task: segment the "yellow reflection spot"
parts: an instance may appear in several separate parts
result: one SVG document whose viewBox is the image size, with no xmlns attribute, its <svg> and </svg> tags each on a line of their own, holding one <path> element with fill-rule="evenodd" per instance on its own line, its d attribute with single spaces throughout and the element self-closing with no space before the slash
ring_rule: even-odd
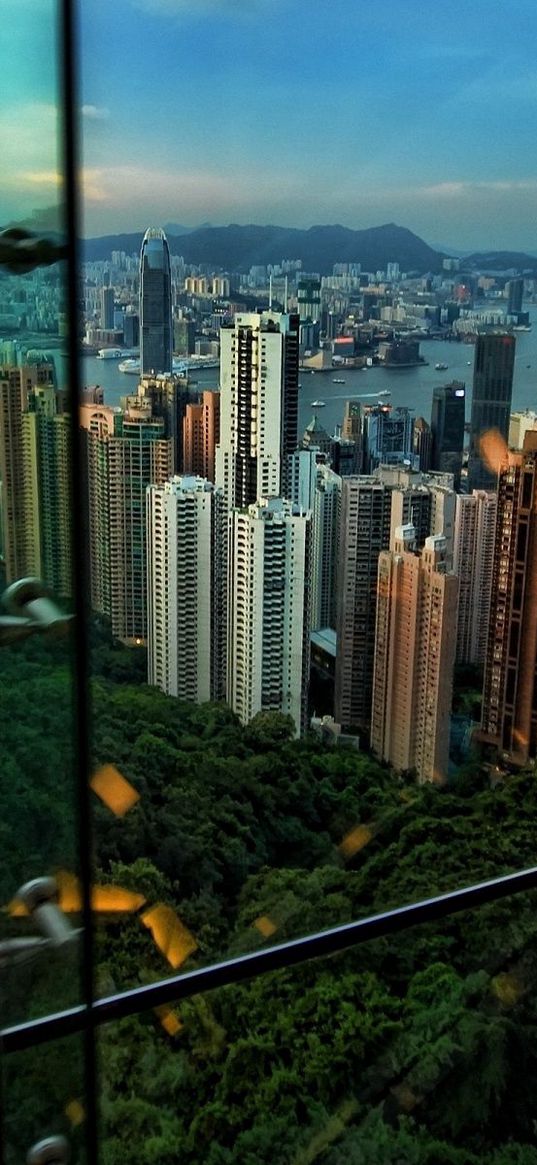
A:
<svg viewBox="0 0 537 1165">
<path fill-rule="evenodd" d="M 97 912 L 112 913 L 125 913 L 137 911 L 144 905 L 146 900 L 143 895 L 112 885 L 95 886 L 92 891 L 92 909 Z"/>
<path fill-rule="evenodd" d="M 82 894 L 80 884 L 78 878 L 73 874 L 69 872 L 61 870 L 55 874 L 55 879 L 58 886 L 59 898 L 59 905 L 62 910 L 67 913 L 79 913 L 82 909 Z"/>
<path fill-rule="evenodd" d="M 252 925 L 260 932 L 263 937 L 267 938 L 273 935 L 277 929 L 276 924 L 266 915 L 262 915 L 256 919 Z"/>
<path fill-rule="evenodd" d="M 374 836 L 374 832 L 373 828 L 364 824 L 360 824 L 345 835 L 338 848 L 344 857 L 351 857 L 356 853 L 367 845 Z"/>
<path fill-rule="evenodd" d="M 67 1104 L 64 1111 L 73 1128 L 77 1127 L 83 1123 L 85 1119 L 85 1110 L 80 1100 L 74 1099 Z"/>
<path fill-rule="evenodd" d="M 156 945 L 174 969 L 178 968 L 197 948 L 197 943 L 194 937 L 182 923 L 173 910 L 165 904 L 160 903 L 144 912 L 140 917 L 142 922 L 151 932 Z"/>
<path fill-rule="evenodd" d="M 108 764 L 101 767 L 91 778 L 90 785 L 94 792 L 115 815 L 120 817 L 125 815 L 128 811 L 139 799 L 140 795 L 134 788 L 122 775 L 115 766 Z"/>
<path fill-rule="evenodd" d="M 182 1022 L 174 1011 L 165 1004 L 154 1009 L 155 1013 L 158 1017 L 162 1026 L 169 1036 L 175 1037 L 182 1030 L 184 1026 Z"/>
<path fill-rule="evenodd" d="M 497 475 L 501 467 L 512 459 L 507 445 L 504 438 L 498 429 L 492 429 L 482 434 L 479 441 L 479 449 L 481 457 L 490 472 Z"/>
<path fill-rule="evenodd" d="M 7 909 L 8 912 L 11 917 L 27 917 L 29 913 L 28 909 L 24 903 L 20 900 L 15 898 L 8 904 Z"/>
<path fill-rule="evenodd" d="M 515 1005 L 523 995 L 524 991 L 524 987 L 520 980 L 514 973 L 505 972 L 497 975 L 491 982 L 491 990 L 503 1007 L 509 1008 Z"/>
</svg>

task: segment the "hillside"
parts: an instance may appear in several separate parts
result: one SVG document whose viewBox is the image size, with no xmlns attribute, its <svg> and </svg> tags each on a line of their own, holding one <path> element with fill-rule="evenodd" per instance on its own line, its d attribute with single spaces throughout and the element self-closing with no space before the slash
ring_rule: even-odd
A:
<svg viewBox="0 0 537 1165">
<path fill-rule="evenodd" d="M 392 223 L 364 230 L 354 230 L 338 225 L 318 225 L 306 230 L 268 226 L 230 224 L 225 227 L 200 228 L 186 235 L 168 237 L 172 254 L 181 254 L 190 263 L 208 263 L 229 270 L 248 270 L 252 265 L 278 263 L 284 258 L 301 258 L 305 270 L 330 273 L 334 262 L 360 262 L 365 271 L 383 270 L 390 261 L 398 262 L 402 270 L 422 272 L 439 270 L 442 257 L 416 235 L 403 227 Z M 89 261 L 106 259 L 114 248 L 129 253 L 140 250 L 141 233 L 134 233 L 86 240 L 83 244 L 84 257 Z"/>
</svg>

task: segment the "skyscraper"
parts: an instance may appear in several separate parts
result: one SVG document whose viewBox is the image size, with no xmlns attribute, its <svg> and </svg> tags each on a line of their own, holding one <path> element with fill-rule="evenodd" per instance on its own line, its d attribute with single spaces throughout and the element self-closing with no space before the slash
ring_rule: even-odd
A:
<svg viewBox="0 0 537 1165">
<path fill-rule="evenodd" d="M 203 391 L 201 403 L 187 404 L 183 421 L 183 472 L 200 476 L 214 482 L 215 472 L 215 450 L 219 440 L 220 424 L 220 396 L 217 392 Z"/>
<path fill-rule="evenodd" d="M 335 689 L 335 719 L 345 728 L 369 730 L 372 692 L 378 556 L 390 544 L 391 490 L 375 477 L 357 476 L 342 479 L 341 509 L 337 590 L 337 647 Z"/>
<path fill-rule="evenodd" d="M 314 448 L 310 450 L 298 449 L 290 458 L 290 500 L 304 511 L 311 511 L 311 542 L 310 565 L 311 591 L 310 620 L 311 630 L 329 627 L 335 629 L 337 604 L 337 569 L 340 531 L 341 477 L 322 461 L 318 461 L 319 451 Z"/>
<path fill-rule="evenodd" d="M 148 680 L 168 694 L 198 703 L 223 699 L 225 692 L 225 614 L 226 536 L 227 514 L 222 492 L 209 482 L 199 477 L 183 475 L 174 477 L 161 486 L 150 485 L 147 490 L 148 642 Z"/>
<path fill-rule="evenodd" d="M 311 516 L 289 502 L 278 498 L 268 498 L 229 514 L 229 534 L 227 588 L 228 599 L 227 660 L 227 700 L 244 725 L 260 711 L 279 711 L 292 717 L 297 734 L 304 730 L 306 722 L 309 667 L 309 565 Z"/>
<path fill-rule="evenodd" d="M 515 340 L 513 336 L 499 333 L 477 335 L 475 350 L 472 402 L 470 430 L 469 475 L 469 492 L 476 488 L 488 490 L 496 489 L 496 475 L 483 460 L 481 442 L 485 434 L 497 431 L 505 443 L 508 437 L 515 355 Z"/>
<path fill-rule="evenodd" d="M 440 535 L 427 537 L 422 553 L 416 551 L 414 528 L 409 525 L 397 529 L 394 551 L 383 551 L 379 557 L 371 738 L 373 752 L 399 772 L 415 771 L 420 782 L 442 783 L 448 777 L 449 731 L 455 646 L 453 631 L 457 608 L 457 577 L 448 570 L 444 537 Z"/>
<path fill-rule="evenodd" d="M 459 490 L 462 465 L 465 427 L 465 384 L 454 380 L 451 384 L 434 387 L 433 392 L 431 419 L 432 446 L 431 469 L 443 472 L 453 473 L 455 489 Z"/>
<path fill-rule="evenodd" d="M 113 287 L 103 286 L 101 290 L 101 325 L 102 329 L 109 331 L 114 329 L 114 314 L 115 292 Z"/>
<path fill-rule="evenodd" d="M 481 739 L 512 764 L 521 765 L 537 757 L 537 686 L 535 681 L 537 654 L 537 432 L 527 432 L 522 452 L 506 453 L 498 478 L 497 516 L 492 577 L 491 600 L 483 695 Z"/>
<path fill-rule="evenodd" d="M 164 417 L 153 416 L 151 401 L 142 395 L 127 397 L 125 409 L 112 414 L 101 408 L 82 410 L 81 423 L 87 432 L 86 443 L 88 458 L 88 517 L 91 560 L 91 594 L 95 608 L 110 617 L 114 636 L 128 644 L 142 644 L 147 636 L 146 517 L 146 488 L 151 484 L 162 485 L 172 474 L 173 447 L 171 438 L 167 437 Z"/>
<path fill-rule="evenodd" d="M 320 320 L 321 316 L 321 284 L 319 279 L 303 277 L 298 283 L 297 292 L 298 313 L 301 322 L 308 320 L 315 322 Z"/>
<path fill-rule="evenodd" d="M 364 407 L 363 414 L 362 458 L 363 472 L 369 474 L 380 464 L 394 464 L 399 463 L 418 464 L 413 451 L 413 435 L 414 421 L 408 409 L 403 407 L 393 408 L 389 405 Z"/>
<path fill-rule="evenodd" d="M 458 663 L 483 665 L 485 659 L 489 619 L 497 502 L 496 493 L 476 490 L 470 495 L 457 495 L 455 523 L 453 569 L 459 579 L 459 597 L 457 623 L 457 647 L 456 658 Z"/>
<path fill-rule="evenodd" d="M 171 269 L 168 243 L 164 232 L 158 228 L 149 228 L 146 232 L 142 243 L 140 259 L 140 360 L 141 375 L 171 374 L 173 347 Z"/>
<path fill-rule="evenodd" d="M 222 325 L 220 361 L 221 377 L 220 416 L 220 440 L 216 452 L 216 483 L 223 488 L 228 507 L 244 507 L 262 497 L 279 496 L 284 490 L 288 456 L 297 446 L 299 316 L 266 311 L 259 314 L 238 314 L 230 325 Z"/>
<path fill-rule="evenodd" d="M 25 576 L 39 577 L 60 596 L 68 597 L 71 593 L 70 419 L 63 411 L 63 397 L 54 387 L 53 368 L 49 365 L 34 365 L 26 367 L 7 367 L 0 371 L 0 479 L 2 484 L 0 500 L 2 547 L 5 581 L 9 583 Z"/>
<path fill-rule="evenodd" d="M 506 284 L 507 300 L 507 315 L 517 315 L 522 311 L 524 288 L 524 279 L 520 277 L 509 280 Z"/>
<path fill-rule="evenodd" d="M 414 425 L 413 446 L 413 452 L 418 458 L 419 469 L 423 472 L 427 472 L 431 467 L 432 445 L 432 435 L 430 426 L 423 417 L 417 417 Z"/>
</svg>

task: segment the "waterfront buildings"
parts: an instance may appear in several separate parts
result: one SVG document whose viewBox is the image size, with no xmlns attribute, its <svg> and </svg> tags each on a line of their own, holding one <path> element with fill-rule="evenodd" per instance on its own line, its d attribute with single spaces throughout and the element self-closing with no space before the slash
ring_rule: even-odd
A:
<svg viewBox="0 0 537 1165">
<path fill-rule="evenodd" d="M 147 492 L 148 680 L 168 694 L 198 703 L 223 699 L 225 692 L 225 616 L 226 530 L 227 516 L 222 492 L 209 482 L 198 476 L 174 476 L 162 486 L 150 485 Z"/>
<path fill-rule="evenodd" d="M 378 584 L 371 725 L 371 746 L 376 756 L 390 764 L 398 773 L 415 772 L 419 782 L 443 783 L 448 776 L 449 728 L 455 648 L 454 628 L 457 609 L 457 577 L 448 570 L 445 539 L 441 534 L 428 537 L 421 552 L 416 551 L 415 532 L 411 524 L 397 528 L 394 551 L 381 551 L 378 562 Z"/>
<path fill-rule="evenodd" d="M 454 380 L 453 382 L 433 389 L 431 420 L 432 447 L 430 465 L 433 470 L 452 473 L 456 490 L 460 489 L 465 427 L 465 384 Z"/>
<path fill-rule="evenodd" d="M 537 412 L 527 409 L 522 412 L 517 412 L 511 413 L 509 425 L 508 444 L 510 448 L 521 450 L 523 445 L 526 432 L 537 429 Z"/>
<path fill-rule="evenodd" d="M 220 420 L 220 393 L 204 390 L 200 404 L 187 404 L 183 420 L 183 473 L 199 476 L 213 482 L 215 477 L 215 450 L 219 440 Z"/>
<path fill-rule="evenodd" d="M 486 334 L 480 334 L 476 337 L 470 431 L 470 445 L 468 475 L 470 492 L 476 488 L 489 490 L 496 488 L 496 474 L 493 467 L 484 459 L 482 442 L 486 434 L 495 433 L 505 444 L 508 438 L 515 355 L 515 339 L 512 335 L 494 332 Z"/>
<path fill-rule="evenodd" d="M 229 514 L 227 590 L 228 594 L 227 661 L 227 701 L 245 725 L 257 712 L 276 711 L 290 715 L 298 735 L 306 725 L 310 625 L 309 564 L 311 516 L 289 501 L 271 497 Z"/>
<path fill-rule="evenodd" d="M 484 665 L 485 660 L 489 618 L 494 552 L 497 501 L 496 493 L 476 490 L 469 495 L 457 494 L 454 539 L 453 568 L 459 579 L 459 598 L 458 605 L 456 662 L 464 664 Z"/>
<path fill-rule="evenodd" d="M 221 330 L 220 375 L 221 385 L 220 408 L 220 440 L 216 450 L 216 483 L 222 487 L 229 508 L 248 506 L 262 497 L 277 496 L 286 492 L 285 473 L 288 457 L 297 447 L 299 319 L 297 315 L 266 311 L 259 314 L 237 314 L 231 324 L 223 324 Z"/>
<path fill-rule="evenodd" d="M 70 456 L 71 452 L 70 418 L 64 411 L 64 397 L 54 386 L 53 368 L 48 364 L 6 368 L 0 370 L 0 502 L 3 568 L 6 583 L 31 576 L 41 579 L 60 597 L 70 597 L 72 589 L 71 556 Z"/>
<path fill-rule="evenodd" d="M 142 243 L 140 259 L 140 366 L 142 375 L 172 374 L 173 341 L 171 272 L 169 248 L 165 234 L 160 228 L 149 228 L 146 232 Z"/>
<path fill-rule="evenodd" d="M 496 529 L 492 577 L 491 600 L 483 695 L 481 740 L 509 763 L 520 766 L 537 757 L 537 686 L 535 682 L 537 659 L 537 432 L 527 432 L 522 452 L 506 452 L 499 472 Z"/>
</svg>

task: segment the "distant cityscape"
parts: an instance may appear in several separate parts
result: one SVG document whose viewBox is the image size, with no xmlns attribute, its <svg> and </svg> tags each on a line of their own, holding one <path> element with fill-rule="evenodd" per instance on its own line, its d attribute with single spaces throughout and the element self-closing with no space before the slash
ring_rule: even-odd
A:
<svg viewBox="0 0 537 1165">
<path fill-rule="evenodd" d="M 110 619 L 113 635 L 130 647 L 147 647 L 149 683 L 182 700 L 225 700 L 245 725 L 260 711 L 289 715 L 297 735 L 312 729 L 335 745 L 369 749 L 397 773 L 413 773 L 420 782 L 444 783 L 453 764 L 453 679 L 457 666 L 483 674 L 482 720 L 463 726 L 463 751 L 477 745 L 492 768 L 519 767 L 537 756 L 537 693 L 534 682 L 537 641 L 537 411 L 511 411 L 517 335 L 531 329 L 530 304 L 537 302 L 537 281 L 518 271 L 466 270 L 462 259 L 445 257 L 439 273 L 406 273 L 394 258 L 383 270 L 363 271 L 360 262 L 334 263 L 331 275 L 305 271 L 297 258 L 234 272 L 172 256 L 164 230 L 149 228 L 137 254 L 114 249 L 109 258 L 85 262 L 80 285 L 80 353 L 116 363 L 127 379 L 120 407 L 110 405 L 98 384 L 85 386 L 80 413 L 87 478 L 87 520 L 91 608 Z M 59 383 L 53 355 L 65 332 L 64 306 L 57 268 L 14 278 L 4 274 L 0 290 L 0 459 L 3 568 L 6 582 L 34 575 L 68 600 L 70 587 L 69 425 L 67 395 Z M 418 368 L 426 362 L 419 345 L 433 339 L 468 345 L 472 375 L 471 412 L 467 422 L 465 381 L 438 376 L 426 417 L 391 402 L 387 388 L 371 392 L 369 401 L 343 398 L 341 425 L 330 435 L 318 415 L 350 370 Z M 299 396 L 303 380 L 314 374 L 321 386 L 305 431 L 299 428 Z M 218 391 L 198 386 L 193 373 L 200 368 L 219 368 Z"/>
</svg>

